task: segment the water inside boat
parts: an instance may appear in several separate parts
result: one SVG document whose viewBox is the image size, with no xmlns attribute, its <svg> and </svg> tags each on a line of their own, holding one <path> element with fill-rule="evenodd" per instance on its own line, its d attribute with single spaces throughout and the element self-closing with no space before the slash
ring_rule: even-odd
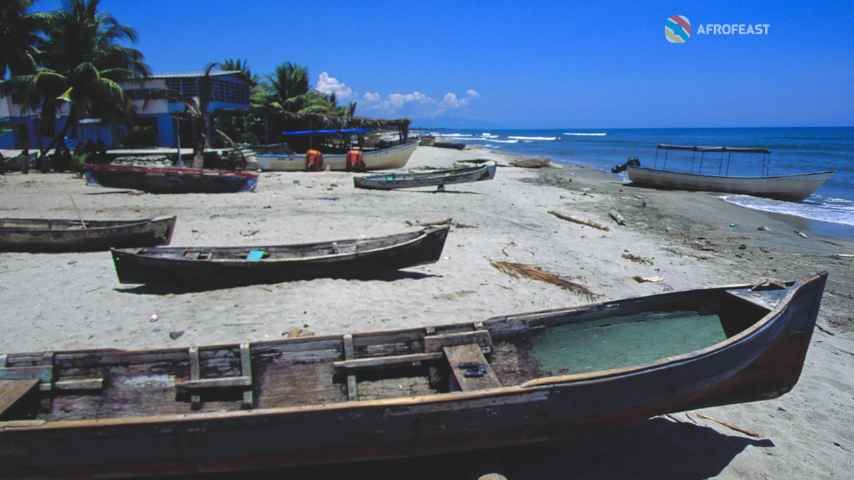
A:
<svg viewBox="0 0 854 480">
<path fill-rule="evenodd" d="M 530 340 L 529 358 L 533 359 L 544 376 L 580 373 L 646 364 L 667 357 L 686 353 L 704 348 L 727 338 L 718 315 L 686 311 L 646 312 L 638 314 L 606 318 L 579 323 L 571 323 L 550 328 L 546 334 L 537 335 Z"/>
<path fill-rule="evenodd" d="M 21 395 L 16 407 L 0 413 L 0 419 L 40 419 L 49 420 L 124 417 L 316 405 L 361 400 L 386 399 L 513 386 L 544 377 L 644 365 L 671 356 L 695 352 L 738 334 L 758 321 L 784 299 L 785 287 L 759 291 L 744 289 L 689 292 L 602 304 L 580 309 L 568 309 L 498 317 L 482 322 L 453 324 L 433 327 L 226 345 L 142 351 L 113 350 L 9 354 L 0 373 L 0 380 L 34 379 L 27 389 L 40 382 L 41 394 Z"/>
</svg>

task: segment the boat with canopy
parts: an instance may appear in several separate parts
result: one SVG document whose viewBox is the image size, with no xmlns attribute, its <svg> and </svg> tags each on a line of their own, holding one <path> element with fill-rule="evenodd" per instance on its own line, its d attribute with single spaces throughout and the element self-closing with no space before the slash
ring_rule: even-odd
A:
<svg viewBox="0 0 854 480">
<path fill-rule="evenodd" d="M 652 188 L 700 191 L 712 191 L 750 195 L 788 201 L 802 201 L 814 192 L 833 176 L 834 171 L 824 171 L 782 175 L 770 175 L 769 149 L 758 147 L 700 146 L 659 144 L 656 149 L 656 154 L 653 168 L 641 167 L 640 162 L 634 159 L 625 164 L 627 175 L 633 184 Z M 733 155 L 760 154 L 761 176 L 729 176 Z M 685 171 L 669 168 L 670 152 L 690 152 L 690 169 Z M 659 169 L 659 160 L 662 165 Z"/>
</svg>

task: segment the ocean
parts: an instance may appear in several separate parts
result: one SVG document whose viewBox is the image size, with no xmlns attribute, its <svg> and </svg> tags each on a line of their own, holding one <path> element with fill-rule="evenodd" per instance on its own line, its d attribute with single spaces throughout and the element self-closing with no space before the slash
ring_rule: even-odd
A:
<svg viewBox="0 0 854 480">
<path fill-rule="evenodd" d="M 854 127 L 818 127 L 814 128 L 707 128 L 673 129 L 559 129 L 537 130 L 465 129 L 426 129 L 436 134 L 452 138 L 460 142 L 514 154 L 548 157 L 559 163 L 582 164 L 608 172 L 614 165 L 624 163 L 630 156 L 639 158 L 642 165 L 651 166 L 656 162 L 661 166 L 664 152 L 656 152 L 656 144 L 759 147 L 766 147 L 772 152 L 767 156 L 770 176 L 812 171 L 834 170 L 836 174 L 812 196 L 800 203 L 786 202 L 741 195 L 721 194 L 723 200 L 748 208 L 797 216 L 831 226 L 838 226 L 849 235 L 854 231 Z M 729 175 L 762 176 L 763 154 L 739 154 L 733 155 L 729 167 Z M 667 169 L 691 171 L 692 152 L 669 151 Z M 704 155 L 703 172 L 714 175 L 726 170 L 726 158 L 719 154 Z"/>
</svg>

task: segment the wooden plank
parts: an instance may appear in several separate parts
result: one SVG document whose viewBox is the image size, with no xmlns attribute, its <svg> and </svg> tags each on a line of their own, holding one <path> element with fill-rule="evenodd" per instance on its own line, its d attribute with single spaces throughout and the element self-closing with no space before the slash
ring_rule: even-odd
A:
<svg viewBox="0 0 854 480">
<path fill-rule="evenodd" d="M 486 351 L 491 351 L 492 343 L 491 337 L 488 330 L 477 330 L 470 332 L 463 332 L 446 334 L 429 336 L 424 336 L 424 349 L 426 353 L 441 352 L 444 347 L 472 344 L 476 344 Z"/>
<path fill-rule="evenodd" d="M 104 378 L 98 378 L 76 379 L 59 380 L 55 382 L 53 386 L 55 390 L 70 391 L 95 391 L 103 389 Z"/>
<path fill-rule="evenodd" d="M 195 380 L 175 384 L 176 389 L 181 392 L 189 392 L 210 389 L 241 388 L 251 387 L 252 383 L 252 379 L 243 375 L 238 377 L 232 377 L 210 378 Z"/>
<path fill-rule="evenodd" d="M 776 308 L 788 292 L 788 289 L 770 290 L 758 290 L 752 291 L 744 289 L 732 289 L 725 292 L 729 294 L 743 300 L 754 304 L 770 311 Z"/>
<path fill-rule="evenodd" d="M 444 359 L 444 354 L 440 352 L 427 353 L 400 355 L 357 359 L 334 362 L 334 366 L 336 370 L 352 371 L 379 369 L 396 366 L 401 366 L 409 364 L 418 364 L 424 362 L 435 362 Z"/>
<path fill-rule="evenodd" d="M 198 347 L 189 347 L 189 356 L 191 375 L 191 380 L 195 381 L 200 380 L 200 364 Z M 191 409 L 197 409 L 201 407 L 201 397 L 198 395 L 191 395 Z"/>
<path fill-rule="evenodd" d="M 40 380 L 34 379 L 12 380 L 0 380 L 0 417 L 19 401 L 37 388 Z"/>
<path fill-rule="evenodd" d="M 241 366 L 243 377 L 248 380 L 248 388 L 243 393 L 242 407 L 248 409 L 254 408 L 254 399 L 252 385 L 253 381 L 252 376 L 252 368 L 251 347 L 249 343 L 240 343 L 240 350 Z"/>
<path fill-rule="evenodd" d="M 443 348 L 444 352 L 460 390 L 467 391 L 502 387 L 491 366 L 485 358 L 479 344 L 461 345 L 447 346 Z"/>
<path fill-rule="evenodd" d="M 347 393 L 349 402 L 358 400 L 358 383 L 355 374 L 347 375 Z M 355 356 L 354 349 L 353 337 L 350 333 L 343 336 L 343 343 L 345 360 L 353 360 Z"/>
</svg>

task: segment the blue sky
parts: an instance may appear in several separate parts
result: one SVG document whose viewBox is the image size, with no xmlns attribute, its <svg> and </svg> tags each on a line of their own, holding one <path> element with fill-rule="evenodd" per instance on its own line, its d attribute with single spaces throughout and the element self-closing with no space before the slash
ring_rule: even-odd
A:
<svg viewBox="0 0 854 480">
<path fill-rule="evenodd" d="M 588 4 L 558 2 L 303 2 L 264 0 L 145 0 L 101 0 L 104 9 L 140 32 L 139 46 L 156 73 L 197 70 L 206 63 L 229 57 L 247 58 L 254 72 L 269 73 L 280 62 L 290 61 L 308 65 L 314 86 L 325 72 L 320 88 L 334 90 L 359 102 L 358 114 L 374 116 L 410 116 L 423 126 L 515 127 L 520 128 L 828 126 L 854 125 L 854 10 L 849 3 L 738 2 L 724 7 L 704 2 L 664 2 L 641 5 L 634 1 Z M 712 23 L 770 23 L 768 36 L 698 36 L 697 25 Z M 663 27 L 668 16 L 682 14 L 691 21 L 693 33 L 684 45 L 667 43 Z M 38 9 L 53 9 L 60 1 L 37 1 Z"/>
</svg>

